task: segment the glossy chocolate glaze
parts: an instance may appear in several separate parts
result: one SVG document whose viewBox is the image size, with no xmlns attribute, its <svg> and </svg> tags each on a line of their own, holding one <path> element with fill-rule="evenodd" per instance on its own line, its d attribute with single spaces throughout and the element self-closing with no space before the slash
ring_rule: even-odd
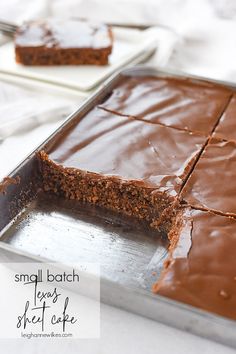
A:
<svg viewBox="0 0 236 354">
<path fill-rule="evenodd" d="M 211 84 L 192 84 L 189 80 L 138 78 L 125 79 L 101 108 L 95 108 L 76 124 L 60 134 L 59 138 L 46 150 L 50 159 L 61 166 L 94 173 L 98 179 L 117 179 L 168 193 L 171 197 L 178 195 L 195 208 L 205 209 L 205 211 L 186 209 L 183 216 L 180 212 L 169 234 L 171 241 L 170 260 L 154 290 L 162 295 L 236 320 L 236 259 L 235 255 L 236 239 L 236 219 L 219 214 L 236 215 L 235 195 L 236 185 L 236 141 L 225 141 L 211 138 L 182 191 L 181 189 L 208 137 L 218 122 L 232 95 L 229 90 Z M 216 213 L 208 212 L 207 208 L 216 211 Z M 126 117 L 125 114 L 130 114 L 136 117 Z"/>
<path fill-rule="evenodd" d="M 172 253 L 170 265 L 164 273 L 162 278 L 157 288 L 159 294 L 218 314 L 229 318 L 236 319 L 236 259 L 235 255 L 236 243 L 236 220 L 223 216 L 201 211 L 187 211 L 184 217 L 184 222 L 177 247 Z"/>
<path fill-rule="evenodd" d="M 227 140 L 236 140 L 236 95 L 234 95 L 231 100 L 229 105 L 223 115 L 215 131 L 214 136 L 220 138 Z"/>
<path fill-rule="evenodd" d="M 182 197 L 191 205 L 196 208 L 203 208 L 229 215 L 236 216 L 236 142 L 232 141 L 222 141 L 212 138 L 209 143 L 204 152 L 201 156 L 193 172 L 183 190 Z"/>
<path fill-rule="evenodd" d="M 28 22 L 22 25 L 18 30 L 15 37 L 15 43 L 16 47 L 22 46 L 23 47 L 41 47 L 43 46 L 49 48 L 93 48 L 95 49 L 111 47 L 112 41 L 109 29 L 106 25 L 95 25 L 88 22 L 76 20 L 67 20 L 49 19 L 45 20 Z"/>
<path fill-rule="evenodd" d="M 213 84 L 201 82 L 195 82 L 185 79 L 164 78 L 146 77 L 134 77 L 124 78 L 113 91 L 108 100 L 101 104 L 102 108 L 114 111 L 126 116 L 130 115 L 137 118 L 142 119 L 155 123 L 160 123 L 169 126 L 192 131 L 199 131 L 205 134 L 209 134 L 213 130 L 229 100 L 231 93 L 228 89 Z"/>
<path fill-rule="evenodd" d="M 131 180 L 138 181 L 145 186 L 157 188 L 162 191 L 167 191 L 173 195 L 178 193 L 187 174 L 190 170 L 195 158 L 198 154 L 204 143 L 206 138 L 201 135 L 166 127 L 159 125 L 155 125 L 136 120 L 115 115 L 98 108 L 95 108 L 82 119 L 78 124 L 62 135 L 58 141 L 47 152 L 53 161 L 66 167 L 78 168 L 82 170 L 93 172 L 101 176 L 110 176 L 117 177 L 124 180 Z"/>
</svg>

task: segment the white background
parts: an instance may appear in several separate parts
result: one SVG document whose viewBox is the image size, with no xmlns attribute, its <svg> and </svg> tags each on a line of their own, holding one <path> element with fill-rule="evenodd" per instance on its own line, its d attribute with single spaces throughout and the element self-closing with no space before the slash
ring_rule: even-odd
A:
<svg viewBox="0 0 236 354">
<path fill-rule="evenodd" d="M 22 334 L 28 335 L 32 333 L 36 335 L 45 334 L 49 335 L 53 332 L 63 335 L 63 325 L 61 321 L 57 323 L 50 323 L 53 316 L 57 319 L 63 318 L 63 312 L 65 304 L 65 299 L 68 298 L 68 304 L 66 309 L 66 313 L 69 317 L 65 325 L 65 333 L 70 334 L 75 338 L 100 338 L 100 288 L 99 265 L 90 263 L 77 264 L 67 267 L 57 263 L 8 263 L 0 263 L 0 275 L 2 291 L 0 293 L 0 338 L 19 339 Z M 42 309 L 31 310 L 36 307 L 42 307 L 44 302 L 46 305 L 43 324 L 44 330 L 42 332 L 42 322 L 30 323 L 34 317 L 42 319 Z M 25 316 L 30 320 L 25 323 L 25 318 L 21 319 L 19 327 L 19 317 L 23 317 L 25 310 L 26 302 L 30 302 Z M 92 274 L 97 274 L 97 276 L 87 278 L 82 268 Z M 42 279 L 38 279 L 37 287 L 35 283 L 35 273 L 38 277 L 38 271 L 41 272 Z M 72 274 L 74 270 L 79 279 L 75 276 L 73 281 Z M 69 323 L 73 316 L 76 321 L 75 323 Z M 67 279 L 63 277 L 64 272 L 69 276 Z M 54 275 L 57 275 L 57 280 L 52 280 Z M 48 281 L 47 274 L 51 274 Z M 16 274 L 18 278 L 16 282 Z M 30 282 L 32 284 L 24 284 Z M 32 339 L 25 339 L 29 341 Z"/>
</svg>

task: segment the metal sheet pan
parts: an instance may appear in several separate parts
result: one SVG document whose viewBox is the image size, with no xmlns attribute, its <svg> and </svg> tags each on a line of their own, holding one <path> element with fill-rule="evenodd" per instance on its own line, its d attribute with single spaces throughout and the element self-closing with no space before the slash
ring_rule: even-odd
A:
<svg viewBox="0 0 236 354">
<path fill-rule="evenodd" d="M 66 265 L 76 262 L 97 262 L 101 264 L 101 300 L 106 303 L 175 327 L 225 344 L 236 348 L 236 322 L 165 298 L 151 293 L 151 286 L 158 277 L 167 254 L 168 241 L 164 235 L 158 235 L 144 225 L 99 208 L 83 205 L 77 202 L 70 201 L 66 202 L 57 198 L 45 196 L 37 192 L 40 183 L 35 153 L 43 148 L 47 150 L 62 131 L 77 123 L 91 108 L 103 101 L 122 76 L 144 75 L 188 77 L 192 80 L 202 80 L 202 78 L 181 73 L 161 71 L 145 67 L 136 67 L 124 70 L 108 80 L 74 113 L 70 115 L 63 125 L 58 129 L 40 146 L 27 157 L 9 176 L 13 178 L 20 176 L 20 184 L 10 184 L 7 188 L 5 194 L 0 194 L 0 238 L 1 258 L 8 262 L 25 261 L 26 258 L 41 261 L 60 262 Z M 230 83 L 213 80 L 206 80 L 228 86 L 236 91 L 236 86 Z"/>
</svg>

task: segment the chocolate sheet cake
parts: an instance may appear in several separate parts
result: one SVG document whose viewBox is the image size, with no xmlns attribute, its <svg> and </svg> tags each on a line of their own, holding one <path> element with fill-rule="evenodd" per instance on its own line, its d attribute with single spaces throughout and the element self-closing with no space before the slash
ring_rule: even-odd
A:
<svg viewBox="0 0 236 354">
<path fill-rule="evenodd" d="M 179 239 L 176 247 L 172 249 L 167 265 L 167 269 L 163 271 L 160 282 L 154 287 L 154 291 L 162 295 L 218 314 L 232 319 L 236 319 L 236 261 L 235 253 L 236 245 L 236 220 L 228 217 L 215 214 L 208 212 L 192 210 L 187 210 L 182 217 L 182 225 L 179 232 Z"/>
<path fill-rule="evenodd" d="M 108 26 L 101 24 L 96 25 L 85 21 L 81 21 L 74 19 L 67 20 L 49 19 L 27 22 L 19 27 L 15 35 L 15 48 L 16 62 L 26 65 L 81 65 L 85 64 L 90 65 L 104 65 L 108 64 L 108 58 L 112 51 L 112 31 Z"/>
<path fill-rule="evenodd" d="M 213 136 L 226 140 L 236 140 L 236 95 L 234 95 L 223 115 L 219 122 L 218 126 L 217 126 L 213 135 Z"/>
<path fill-rule="evenodd" d="M 71 199 L 76 199 L 100 205 L 130 215 L 147 220 L 153 227 L 164 226 L 164 221 L 160 224 L 162 213 L 176 203 L 176 198 L 183 184 L 206 140 L 204 136 L 159 125 L 155 125 L 123 117 L 95 108 L 65 134 L 46 152 L 41 152 L 43 177 L 44 176 L 44 188 Z"/>
<path fill-rule="evenodd" d="M 126 116 L 130 116 L 147 121 L 186 130 L 203 132 L 205 134 L 210 134 L 228 103 L 231 93 L 228 89 L 215 85 L 209 83 L 172 78 L 159 78 L 158 80 L 154 77 L 131 77 L 124 80 L 116 87 L 113 90 L 110 97 L 99 106 L 102 108 Z"/>
<path fill-rule="evenodd" d="M 169 255 L 158 283 L 153 286 L 153 292 L 236 320 L 236 263 L 234 254 L 236 245 L 236 209 L 235 205 L 236 191 L 235 185 L 236 143 L 233 127 L 235 97 L 232 91 L 222 86 L 194 81 L 168 78 L 144 77 L 137 77 L 122 78 L 109 97 L 85 115 L 77 119 L 44 150 L 38 153 L 45 192 L 56 194 L 69 199 L 78 199 L 90 204 L 95 204 L 146 222 L 152 227 L 165 233 L 170 240 Z"/>
<path fill-rule="evenodd" d="M 218 213 L 236 217 L 236 205 L 235 201 L 236 193 L 236 141 L 222 141 L 212 138 L 204 151 L 183 190 L 182 197 L 193 207 L 217 212 Z"/>
</svg>

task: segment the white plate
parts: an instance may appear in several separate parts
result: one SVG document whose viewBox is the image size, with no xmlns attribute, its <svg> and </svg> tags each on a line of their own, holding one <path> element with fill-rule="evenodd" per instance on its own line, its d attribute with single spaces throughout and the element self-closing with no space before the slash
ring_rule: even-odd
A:
<svg viewBox="0 0 236 354">
<path fill-rule="evenodd" d="M 15 61 L 14 46 L 12 42 L 4 45 L 0 48 L 0 72 L 18 76 L 30 79 L 38 80 L 66 87 L 83 91 L 89 91 L 110 75 L 117 70 L 143 55 L 144 52 L 150 50 L 152 47 L 157 46 L 159 36 L 163 29 L 154 28 L 150 28 L 144 31 L 126 29 L 114 27 L 114 46 L 113 51 L 109 59 L 109 65 L 105 66 L 52 66 L 48 67 L 36 66 L 24 66 L 16 63 Z"/>
</svg>

